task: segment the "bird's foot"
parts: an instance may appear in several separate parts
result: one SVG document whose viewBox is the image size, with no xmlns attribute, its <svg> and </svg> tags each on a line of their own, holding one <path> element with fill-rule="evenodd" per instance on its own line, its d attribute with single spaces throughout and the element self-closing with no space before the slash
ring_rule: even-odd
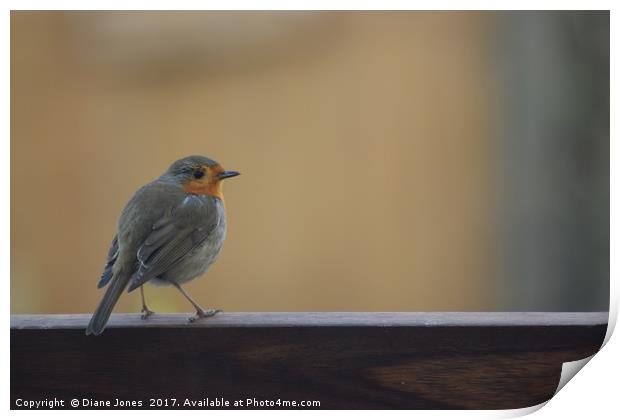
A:
<svg viewBox="0 0 620 420">
<path fill-rule="evenodd" d="M 155 313 L 155 312 L 147 308 L 149 307 L 144 306 L 142 309 L 141 314 L 141 318 L 142 320 L 146 320 L 149 317 Z"/>
<path fill-rule="evenodd" d="M 220 309 L 210 309 L 208 310 L 198 310 L 195 315 L 189 318 L 188 320 L 191 324 L 192 323 L 200 319 L 205 318 L 211 317 L 223 311 Z"/>
</svg>

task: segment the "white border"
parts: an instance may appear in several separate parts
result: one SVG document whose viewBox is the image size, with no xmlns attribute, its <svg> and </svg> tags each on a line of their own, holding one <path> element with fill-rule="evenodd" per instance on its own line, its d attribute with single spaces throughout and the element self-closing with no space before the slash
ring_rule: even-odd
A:
<svg viewBox="0 0 620 420">
<path fill-rule="evenodd" d="M 42 9 L 53 10 L 63 9 L 174 10 L 196 10 L 208 7 L 213 10 L 257 9 L 280 10 L 306 10 L 310 9 L 337 10 L 343 9 L 396 10 L 414 9 L 423 10 L 454 9 L 465 10 L 500 9 L 612 9 L 611 18 L 612 71 L 611 90 L 611 138 L 617 141 L 614 100 L 618 97 L 618 87 L 613 75 L 618 74 L 617 55 L 618 21 L 611 1 L 590 1 L 586 2 L 566 1 L 466 1 L 421 2 L 385 0 L 380 2 L 323 0 L 311 2 L 251 1 L 208 2 L 181 0 L 173 2 L 169 1 L 66 1 L 49 2 L 43 1 L 5 1 L 5 12 L 3 16 L 1 51 L 5 60 L 2 69 L 3 74 L 2 151 L 2 207 L 2 241 L 0 246 L 5 292 L 1 298 L 5 306 L 2 315 L 6 328 L 1 348 L 4 371 L 2 386 L 2 405 L 7 411 L 9 406 L 9 347 L 8 343 L 10 296 L 9 278 L 10 274 L 10 219 L 9 202 L 10 180 L 10 94 L 10 71 L 9 67 L 10 51 L 10 10 Z M 545 407 L 534 414 L 535 418 L 581 419 L 587 416 L 606 418 L 617 411 L 618 357 L 620 345 L 617 338 L 611 340 L 597 356 L 563 389 Z M 379 415 L 405 419 L 418 418 L 499 418 L 521 416 L 533 409 L 498 412 L 473 411 L 465 412 L 393 411 L 379 413 L 375 411 L 358 411 L 353 414 L 364 419 Z M 611 219 L 611 312 L 614 325 L 618 310 L 618 245 L 618 224 Z M 160 412 L 150 411 L 147 415 L 154 420 L 172 416 L 232 418 L 248 414 L 244 412 Z M 617 143 L 611 140 L 611 215 L 617 215 L 619 207 L 618 192 L 618 170 L 614 169 L 614 163 L 619 164 Z M 43 415 L 52 419 L 81 418 L 85 414 L 77 411 L 14 411 L 9 414 L 19 419 Z M 346 414 L 341 411 L 321 413 L 295 412 L 295 418 L 313 418 L 317 415 L 337 418 Z M 250 413 L 258 418 L 275 418 L 290 419 L 291 412 L 263 412 Z M 110 412 L 93 412 L 87 414 L 93 418 L 109 418 Z M 118 411 L 113 414 L 136 416 L 135 412 Z"/>
<path fill-rule="evenodd" d="M 363 0 L 359 1 L 345 0 L 317 0 L 313 1 L 251 0 L 212 1 L 186 0 L 171 1 L 159 0 L 149 1 L 121 0 L 99 1 L 60 0 L 53 1 L 31 0 L 19 1 L 8 0 L 8 9 L 21 10 L 60 10 L 67 9 L 90 10 L 201 10 L 319 10 L 597 10 L 609 10 L 614 3 L 610 1 L 594 0 L 586 2 L 570 1 L 552 1 L 548 0 L 540 1 L 527 0 L 519 1 L 469 1 L 459 0 L 437 1 L 418 1 L 396 0 L 375 1 Z"/>
</svg>

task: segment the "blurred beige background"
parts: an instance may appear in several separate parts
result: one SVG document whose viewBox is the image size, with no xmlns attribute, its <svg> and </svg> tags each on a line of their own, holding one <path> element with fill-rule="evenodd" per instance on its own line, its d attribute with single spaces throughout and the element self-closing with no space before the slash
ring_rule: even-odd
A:
<svg viewBox="0 0 620 420">
<path fill-rule="evenodd" d="M 202 305 L 232 311 L 364 311 L 493 310 L 497 305 L 490 274 L 493 269 L 493 208 L 490 201 L 493 106 L 488 87 L 494 82 L 485 60 L 488 19 L 478 13 L 266 13 L 12 12 L 11 19 L 11 309 L 13 313 L 91 313 L 102 294 L 96 287 L 120 211 L 137 187 L 157 177 L 173 160 L 191 154 L 204 154 L 243 174 L 225 185 L 230 232 L 219 262 L 187 288 Z M 192 310 L 176 290 L 146 286 L 147 299 L 155 312 Z M 139 311 L 139 293 L 122 296 L 116 311 Z"/>
</svg>

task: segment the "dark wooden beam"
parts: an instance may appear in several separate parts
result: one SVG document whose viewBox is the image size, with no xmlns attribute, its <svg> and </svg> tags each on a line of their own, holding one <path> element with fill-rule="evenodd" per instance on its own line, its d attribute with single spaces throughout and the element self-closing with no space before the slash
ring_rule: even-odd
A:
<svg viewBox="0 0 620 420">
<path fill-rule="evenodd" d="M 12 315 L 11 320 L 11 406 L 18 409 L 17 400 L 63 399 L 66 408 L 72 398 L 115 403 L 116 399 L 141 402 L 148 409 L 151 398 L 167 399 L 168 408 L 182 408 L 187 400 L 202 403 L 228 401 L 232 409 L 235 401 L 242 400 L 246 409 L 247 400 L 270 401 L 265 408 L 292 408 L 277 405 L 277 401 L 320 401 L 320 408 L 400 408 L 445 408 L 498 409 L 520 408 L 538 404 L 551 398 L 558 384 L 563 363 L 591 356 L 601 347 L 607 327 L 608 313 L 224 313 L 196 323 L 187 323 L 187 314 L 156 315 L 143 322 L 136 313 L 113 315 L 107 330 L 100 336 L 86 336 L 84 332 L 89 315 Z"/>
</svg>

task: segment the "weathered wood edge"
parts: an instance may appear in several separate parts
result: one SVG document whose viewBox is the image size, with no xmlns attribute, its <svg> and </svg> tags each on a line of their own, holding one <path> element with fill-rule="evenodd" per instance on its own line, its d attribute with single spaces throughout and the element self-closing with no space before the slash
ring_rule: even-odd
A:
<svg viewBox="0 0 620 420">
<path fill-rule="evenodd" d="M 187 314 L 160 314 L 146 321 L 140 320 L 138 313 L 113 315 L 110 328 L 100 337 L 87 337 L 83 331 L 91 315 L 14 315 L 11 319 L 11 403 L 14 410 L 16 398 L 32 400 L 86 398 L 112 401 L 116 398 L 142 400 L 145 408 L 150 398 L 199 399 L 221 397 L 230 401 L 251 397 L 258 399 L 318 400 L 322 409 L 464 409 L 509 409 L 536 405 L 551 398 L 559 382 L 562 363 L 587 357 L 597 352 L 604 338 L 608 313 L 498 313 L 449 312 L 437 313 L 225 313 L 193 325 L 187 322 Z"/>
<path fill-rule="evenodd" d="M 608 324 L 609 312 L 228 312 L 193 323 L 188 322 L 189 314 L 170 313 L 166 314 L 156 314 L 146 320 L 141 320 L 139 314 L 113 314 L 107 328 L 237 328 L 249 327 L 253 328 L 282 327 L 486 327 L 509 326 L 591 326 Z M 11 315 L 11 330 L 34 329 L 84 329 L 90 319 L 91 314 L 57 314 L 29 315 Z"/>
</svg>

